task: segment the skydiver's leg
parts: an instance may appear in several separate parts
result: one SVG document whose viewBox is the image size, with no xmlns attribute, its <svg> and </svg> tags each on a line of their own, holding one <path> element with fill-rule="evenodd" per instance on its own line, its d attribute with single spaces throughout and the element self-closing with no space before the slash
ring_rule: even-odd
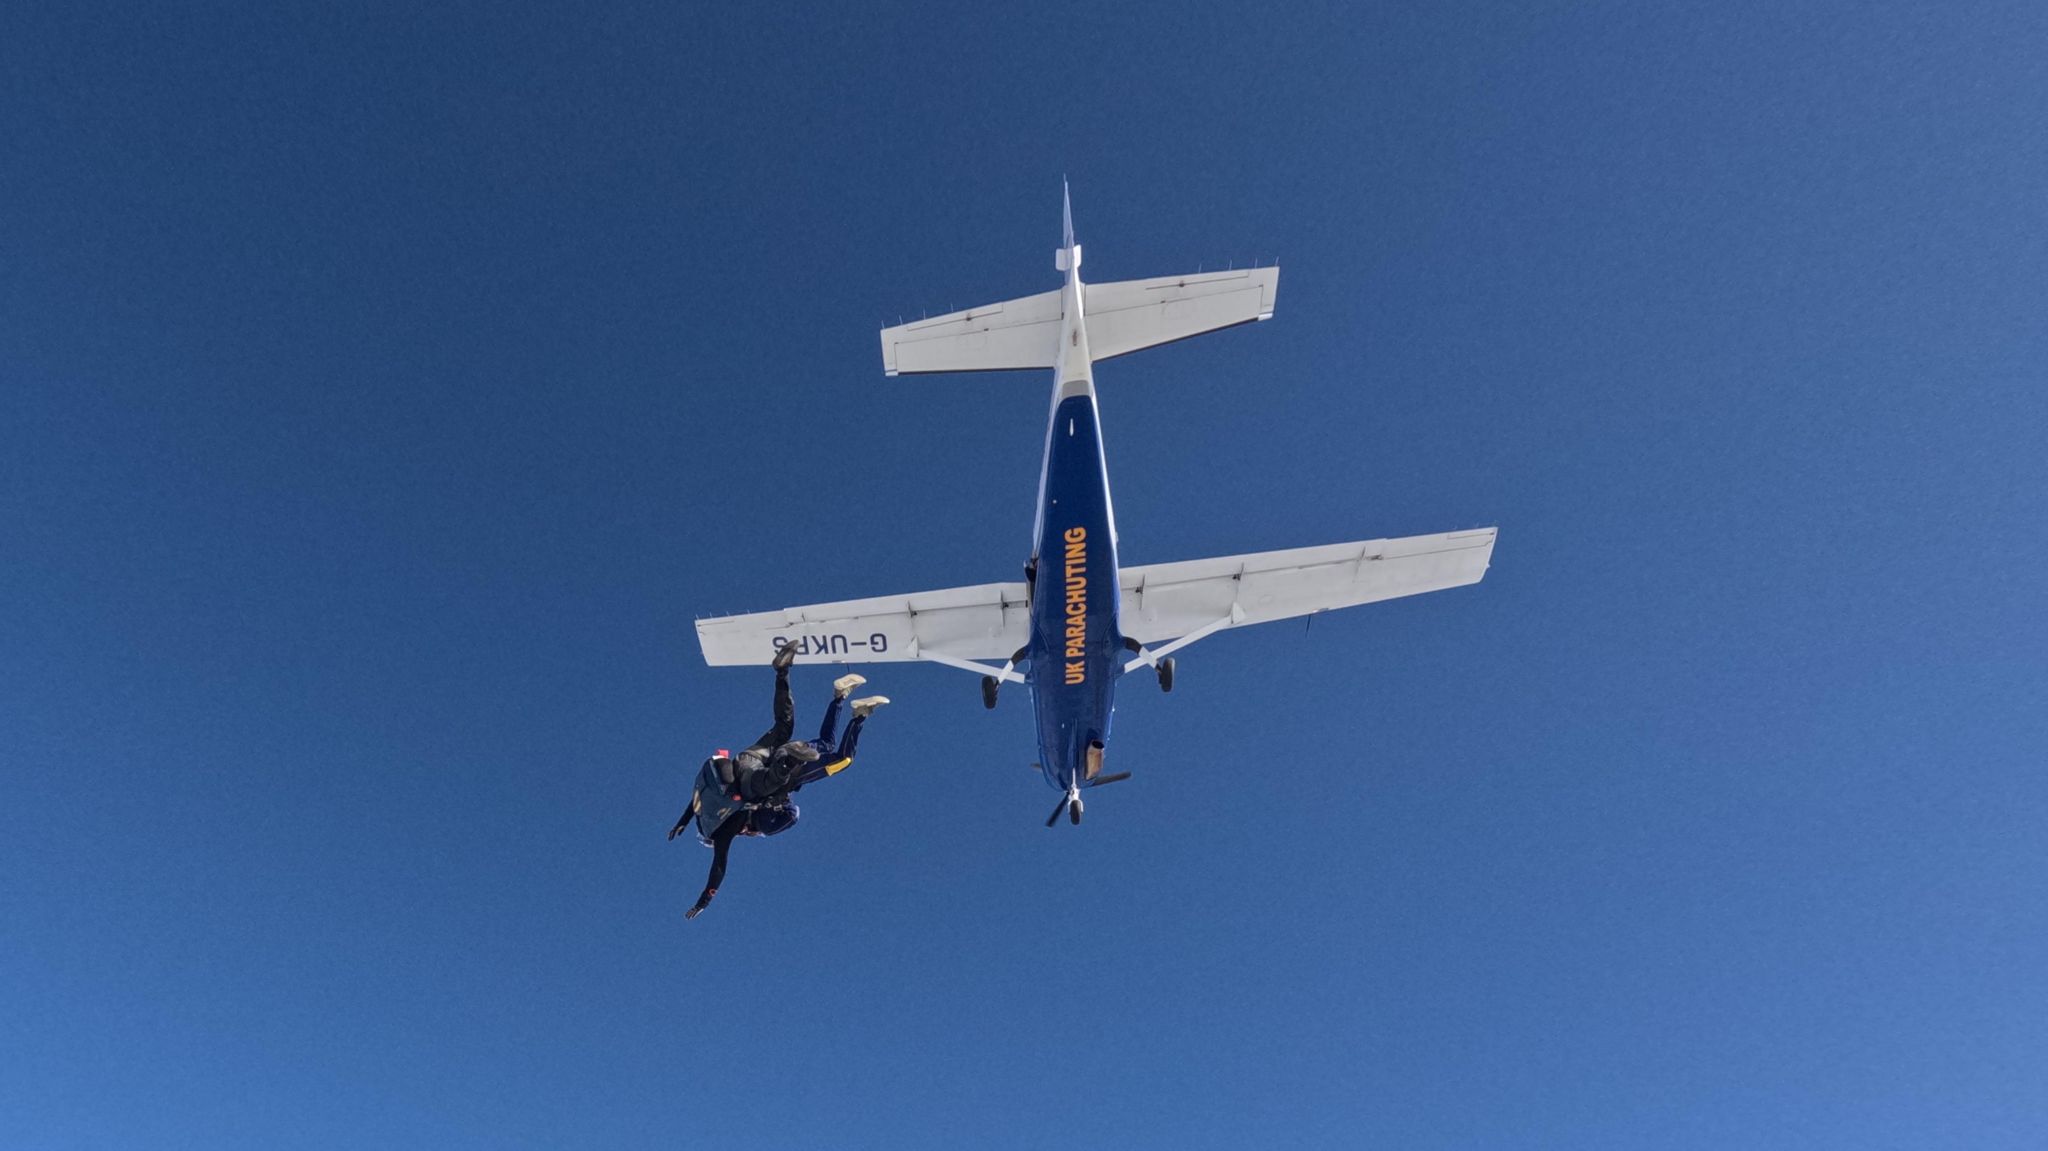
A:
<svg viewBox="0 0 2048 1151">
<path fill-rule="evenodd" d="M 835 751 L 829 754 L 829 758 L 851 760 L 855 754 L 857 741 L 867 716 L 858 714 L 848 725 L 839 742 Z"/>
<path fill-rule="evenodd" d="M 810 741 L 808 745 L 815 757 L 802 765 L 793 785 L 792 790 L 835 774 L 851 765 L 852 749 L 859 728 L 864 717 L 859 717 L 850 724 L 837 748 L 824 740 Z"/>
<path fill-rule="evenodd" d="M 859 735 L 867 717 L 878 707 L 889 703 L 887 697 L 876 696 L 854 702 L 854 717 L 835 748 L 815 740 L 809 745 L 819 753 L 818 758 L 805 766 L 799 777 L 797 787 L 834 774 L 852 765 Z"/>
<path fill-rule="evenodd" d="M 730 818 L 713 835 L 714 858 L 704 889 L 695 905 L 685 913 L 685 919 L 693 919 L 707 908 L 716 895 L 725 873 L 730 845 L 744 823 L 744 818 Z"/>
<path fill-rule="evenodd" d="M 789 742 L 776 749 L 763 768 L 749 775 L 743 786 L 743 793 L 750 802 L 765 802 L 798 786 L 805 769 L 819 758 L 819 751 L 808 741 Z"/>
<path fill-rule="evenodd" d="M 850 759 L 840 756 L 831 745 L 821 741 L 810 741 L 808 746 L 817 753 L 816 758 L 803 765 L 791 789 L 793 791 L 805 785 L 834 774 L 850 765 Z"/>
<path fill-rule="evenodd" d="M 776 668 L 776 676 L 774 702 L 774 725 L 751 745 L 751 749 L 774 749 L 789 741 L 794 731 L 795 711 L 788 680 L 788 668 L 786 663 Z M 794 651 L 786 647 L 784 651 Z"/>
<path fill-rule="evenodd" d="M 817 739 L 813 743 L 821 752 L 829 750 L 834 741 L 834 735 L 840 710 L 845 695 L 835 692 L 825 711 Z"/>
<path fill-rule="evenodd" d="M 853 701 L 852 705 L 853 719 L 849 724 L 834 755 L 843 761 L 850 762 L 855 753 L 857 741 L 866 719 L 878 708 L 889 703 L 888 697 L 877 695 Z"/>
<path fill-rule="evenodd" d="M 841 705 L 855 688 L 867 682 L 864 677 L 856 673 L 849 673 L 833 681 L 834 693 L 825 713 L 818 738 L 812 743 L 821 753 L 829 752 L 834 742 L 834 733 Z"/>
</svg>

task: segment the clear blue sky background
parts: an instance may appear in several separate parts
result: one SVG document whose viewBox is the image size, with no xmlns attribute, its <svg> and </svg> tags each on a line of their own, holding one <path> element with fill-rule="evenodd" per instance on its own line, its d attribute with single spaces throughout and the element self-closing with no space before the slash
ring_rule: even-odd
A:
<svg viewBox="0 0 2048 1151">
<path fill-rule="evenodd" d="M 2048 11 L 2016 4 L 888 8 L 823 15 L 755 5 L 9 7 L 0 34 L 0 1141 L 19 1148 L 721 1146 L 2031 1148 L 2048 1143 L 2048 705 L 2048 384 Z M 1063 172 L 1096 280 L 1280 258 L 1277 321 L 1114 361 L 1099 376 L 1125 558 L 1140 562 L 1499 524 L 1495 567 L 1480 587 L 1215 638 L 1186 652 L 1174 696 L 1128 680 L 1111 758 L 1137 777 L 1050 832 L 1021 692 L 985 714 L 971 676 L 891 666 L 858 768 L 811 795 L 796 834 L 741 846 L 713 912 L 685 925 L 709 853 L 663 839 L 701 755 L 763 727 L 769 676 L 702 666 L 694 615 L 1012 578 L 1026 553 L 1048 381 L 1032 375 L 884 380 L 873 333 L 882 322 L 1051 288 Z M 805 671 L 799 703 L 814 718 L 830 673 Z"/>
</svg>

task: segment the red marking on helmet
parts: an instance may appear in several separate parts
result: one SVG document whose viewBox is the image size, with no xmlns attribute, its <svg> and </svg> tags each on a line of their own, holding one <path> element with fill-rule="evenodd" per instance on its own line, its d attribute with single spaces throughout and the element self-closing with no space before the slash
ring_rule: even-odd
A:
<svg viewBox="0 0 2048 1151">
<path fill-rule="evenodd" d="M 715 750 L 715 756 L 722 758 L 730 758 L 730 749 L 720 748 Z"/>
</svg>

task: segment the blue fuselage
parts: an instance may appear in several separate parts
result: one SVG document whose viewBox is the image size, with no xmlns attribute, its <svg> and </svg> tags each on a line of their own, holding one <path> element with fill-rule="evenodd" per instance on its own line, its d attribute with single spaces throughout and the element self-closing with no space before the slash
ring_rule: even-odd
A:
<svg viewBox="0 0 2048 1151">
<path fill-rule="evenodd" d="M 1032 631 L 1028 677 L 1034 700 L 1041 767 L 1049 784 L 1062 791 L 1087 786 L 1101 765 L 1100 751 L 1110 735 L 1116 681 L 1122 671 L 1123 638 L 1119 628 L 1120 593 L 1115 532 L 1083 317 L 1079 276 L 1070 271 L 1061 364 L 1055 370 L 1055 392 L 1047 434 L 1033 562 Z"/>
<path fill-rule="evenodd" d="M 1055 409 L 1047 455 L 1032 601 L 1033 631 L 1029 678 L 1034 699 L 1041 763 L 1049 783 L 1064 792 L 1078 780 L 1085 787 L 1090 746 L 1105 744 L 1110 733 L 1116 677 L 1121 673 L 1122 638 L 1118 625 L 1119 592 L 1117 558 L 1096 408 L 1092 393 L 1062 399 Z"/>
</svg>

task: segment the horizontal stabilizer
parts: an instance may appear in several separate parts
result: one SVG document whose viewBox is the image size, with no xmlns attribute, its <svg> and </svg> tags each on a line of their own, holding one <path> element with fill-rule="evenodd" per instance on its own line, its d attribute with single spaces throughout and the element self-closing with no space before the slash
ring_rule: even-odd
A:
<svg viewBox="0 0 2048 1151">
<path fill-rule="evenodd" d="M 879 333 L 886 375 L 1052 368 L 1055 364 L 1063 315 L 1060 289 L 978 307 L 884 329 Z"/>
<path fill-rule="evenodd" d="M 1219 329 L 1270 318 L 1274 309 L 1279 268 L 1270 267 L 1085 285 L 1084 309 L 1091 359 L 1098 361 Z"/>
</svg>

